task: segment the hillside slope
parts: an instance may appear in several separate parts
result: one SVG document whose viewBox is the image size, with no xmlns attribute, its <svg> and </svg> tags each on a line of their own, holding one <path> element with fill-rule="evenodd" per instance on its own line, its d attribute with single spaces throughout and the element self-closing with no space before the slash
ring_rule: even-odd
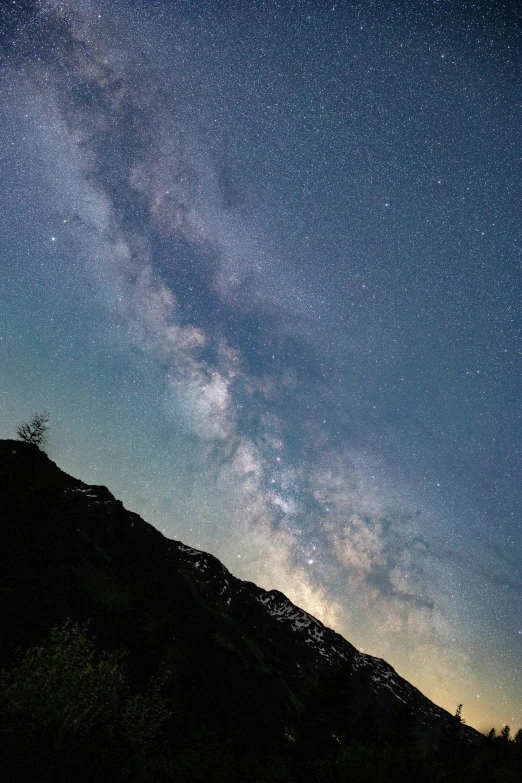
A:
<svg viewBox="0 0 522 783">
<path fill-rule="evenodd" d="M 90 619 L 93 632 L 104 647 L 128 647 L 132 680 L 141 685 L 160 668 L 170 673 L 166 687 L 185 726 L 216 726 L 220 732 L 261 742 L 297 742 L 307 754 L 324 754 L 332 744 L 352 741 L 378 741 L 406 735 L 430 747 L 450 741 L 458 735 L 473 744 L 482 738 L 473 728 L 455 724 L 455 719 L 398 675 L 385 661 L 360 653 L 344 638 L 292 603 L 277 590 L 267 591 L 235 577 L 214 557 L 167 538 L 125 507 L 104 486 L 89 486 L 63 472 L 37 447 L 16 441 L 0 441 L 0 506 L 3 515 L 0 530 L 0 665 L 10 664 L 17 648 L 37 644 L 57 622 Z"/>
</svg>

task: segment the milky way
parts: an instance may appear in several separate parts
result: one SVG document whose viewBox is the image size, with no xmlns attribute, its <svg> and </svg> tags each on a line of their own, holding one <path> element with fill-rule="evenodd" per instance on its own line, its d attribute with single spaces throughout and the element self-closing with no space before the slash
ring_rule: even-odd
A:
<svg viewBox="0 0 522 783">
<path fill-rule="evenodd" d="M 214 553 L 237 575 L 283 591 L 365 651 L 385 658 L 426 694 L 451 711 L 462 701 L 466 719 L 479 728 L 522 724 L 522 552 L 520 473 L 520 127 L 520 18 L 500 4 L 405 3 L 89 2 L 4 2 L 0 19 L 4 116 L 1 122 L 2 224 L 0 355 L 1 437 L 11 437 L 17 424 L 35 410 L 52 411 L 50 457 L 84 481 L 106 484 L 124 503 L 170 536 Z"/>
</svg>

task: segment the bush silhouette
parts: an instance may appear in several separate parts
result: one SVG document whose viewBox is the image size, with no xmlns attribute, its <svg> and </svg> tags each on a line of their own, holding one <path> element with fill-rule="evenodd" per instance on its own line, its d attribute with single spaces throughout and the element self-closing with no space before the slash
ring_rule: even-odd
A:
<svg viewBox="0 0 522 783">
<path fill-rule="evenodd" d="M 0 675 L 1 729 L 11 753 L 13 768 L 19 770 L 27 766 L 47 771 L 51 776 L 66 768 L 89 765 L 92 774 L 95 769 L 101 772 L 114 767 L 120 769 L 152 750 L 170 713 L 160 694 L 160 681 L 154 680 L 146 693 L 134 693 L 129 685 L 125 668 L 126 650 L 96 652 L 94 642 L 88 638 L 88 626 L 68 623 L 54 628 L 49 641 L 38 647 L 30 648 L 15 666 Z"/>
</svg>

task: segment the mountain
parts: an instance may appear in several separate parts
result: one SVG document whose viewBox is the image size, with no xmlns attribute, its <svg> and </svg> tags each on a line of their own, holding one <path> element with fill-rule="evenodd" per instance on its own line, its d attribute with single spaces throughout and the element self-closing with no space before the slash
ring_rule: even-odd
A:
<svg viewBox="0 0 522 783">
<path fill-rule="evenodd" d="M 457 742 L 470 746 L 479 745 L 484 737 L 433 703 L 381 659 L 362 654 L 343 637 L 297 606 L 277 590 L 266 590 L 233 576 L 214 556 L 169 539 L 121 504 L 104 486 L 89 486 L 63 472 L 38 447 L 18 441 L 0 440 L 0 666 L 11 666 L 19 649 L 39 644 L 57 623 L 89 620 L 98 644 L 106 648 L 127 647 L 130 680 L 141 688 L 156 671 L 169 671 L 165 690 L 178 718 L 178 733 L 210 726 L 222 737 L 234 737 L 234 742 L 281 747 L 310 760 L 325 758 L 342 744 L 411 741 L 429 750 Z"/>
</svg>

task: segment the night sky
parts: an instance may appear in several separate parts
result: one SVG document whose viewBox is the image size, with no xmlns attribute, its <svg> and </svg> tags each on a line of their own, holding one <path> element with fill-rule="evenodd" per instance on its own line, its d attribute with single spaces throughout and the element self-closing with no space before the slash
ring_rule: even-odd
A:
<svg viewBox="0 0 522 783">
<path fill-rule="evenodd" d="M 17 424 L 43 408 L 52 413 L 48 453 L 63 469 L 89 483 L 102 484 L 166 535 L 215 554 L 236 575 L 282 591 L 368 653 L 383 657 L 423 692 L 452 713 L 462 701 L 464 718 L 479 729 L 522 724 L 521 272 L 520 265 L 522 16 L 508 3 L 436 1 L 311 2 L 306 0 L 81 0 L 1 1 L 0 235 L 0 437 L 14 437 Z"/>
</svg>

